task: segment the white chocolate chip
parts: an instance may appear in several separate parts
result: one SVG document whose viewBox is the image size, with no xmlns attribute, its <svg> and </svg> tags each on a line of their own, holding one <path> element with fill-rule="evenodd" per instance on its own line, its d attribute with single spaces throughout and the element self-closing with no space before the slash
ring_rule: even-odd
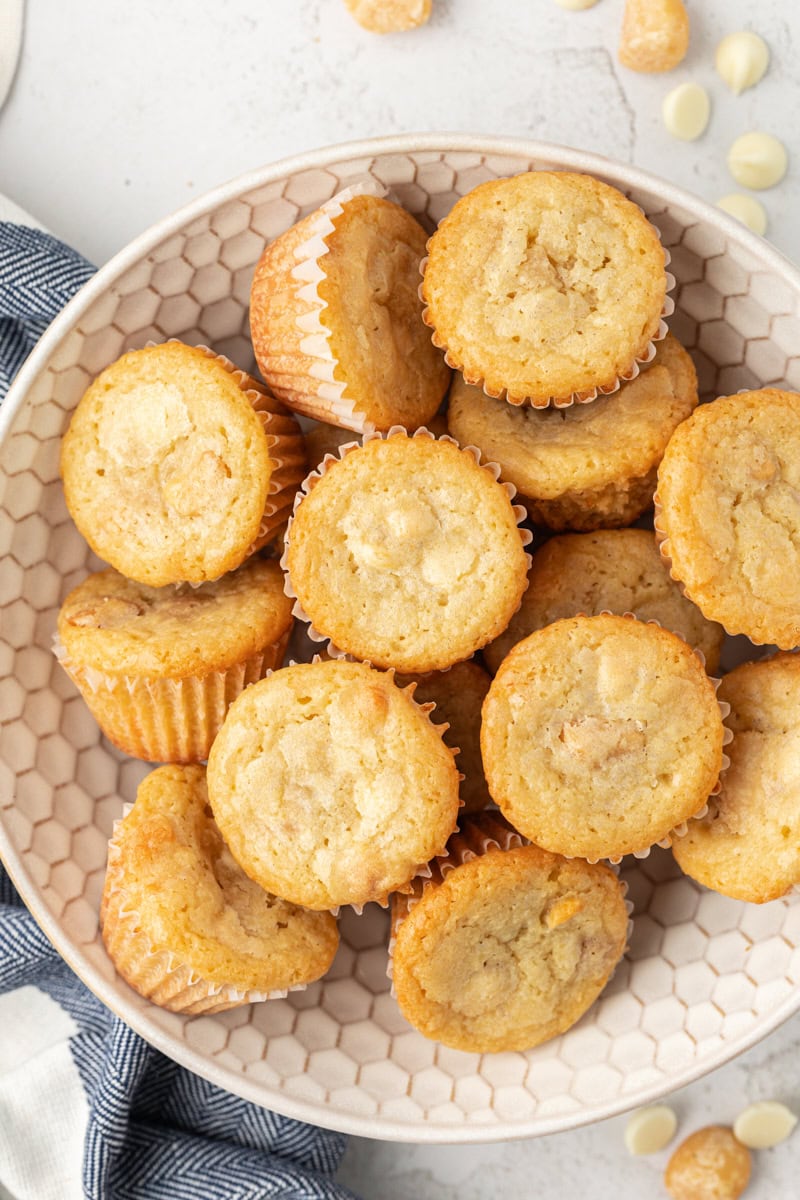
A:
<svg viewBox="0 0 800 1200">
<path fill-rule="evenodd" d="M 671 135 L 681 140 L 692 141 L 700 137 L 707 127 L 710 113 L 710 103 L 708 94 L 704 88 L 694 83 L 683 83 L 671 90 L 664 98 L 662 105 L 662 115 L 665 126 Z"/>
<path fill-rule="evenodd" d="M 766 211 L 761 203 L 754 197 L 739 193 L 732 193 L 722 198 L 717 202 L 717 206 L 743 223 L 752 231 L 762 236 L 766 233 L 768 221 Z"/>
<path fill-rule="evenodd" d="M 648 1155 L 660 1151 L 672 1140 L 677 1128 L 677 1119 L 673 1110 L 664 1104 L 640 1109 L 633 1113 L 627 1124 L 624 1135 L 626 1147 L 631 1155 Z"/>
<path fill-rule="evenodd" d="M 581 11 L 586 10 L 594 6 L 599 0 L 555 0 L 555 3 L 562 8 L 571 11 Z"/>
<path fill-rule="evenodd" d="M 786 149 L 775 136 L 759 131 L 754 131 L 743 135 L 734 141 L 728 153 L 728 165 L 731 175 L 741 185 L 757 191 L 772 187 L 781 181 L 786 173 L 788 162 Z"/>
<path fill-rule="evenodd" d="M 728 35 L 722 40 L 717 48 L 715 62 L 717 71 L 722 79 L 736 95 L 757 84 L 765 74 L 769 63 L 769 48 L 761 37 L 751 31 L 740 31 Z"/>
<path fill-rule="evenodd" d="M 771 1147 L 783 1141 L 792 1133 L 798 1119 L 785 1105 L 774 1101 L 764 1101 L 748 1106 L 737 1118 L 733 1127 L 734 1134 L 738 1141 L 750 1149 L 762 1149 Z"/>
</svg>

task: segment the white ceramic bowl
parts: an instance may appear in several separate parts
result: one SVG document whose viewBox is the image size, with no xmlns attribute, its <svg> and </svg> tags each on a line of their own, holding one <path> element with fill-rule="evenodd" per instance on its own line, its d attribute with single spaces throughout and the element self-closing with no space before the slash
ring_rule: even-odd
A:
<svg viewBox="0 0 800 1200">
<path fill-rule="evenodd" d="M 636 909 L 633 942 L 611 985 L 583 1020 L 565 1035 L 531 1052 L 478 1056 L 445 1049 L 413 1032 L 396 1009 L 386 976 L 386 914 L 344 915 L 342 948 L 326 980 L 286 999 L 200 1018 L 181 1018 L 146 1003 L 116 976 L 98 935 L 97 916 L 110 828 L 148 768 L 110 748 L 49 650 L 58 609 L 66 592 L 96 563 L 66 513 L 58 473 L 59 440 L 71 411 L 91 378 L 125 350 L 171 336 L 210 344 L 246 367 L 252 362 L 246 319 L 251 272 L 264 244 L 336 192 L 351 177 L 371 172 L 431 229 L 461 195 L 485 179 L 540 167 L 577 169 L 601 176 L 633 197 L 659 227 L 678 281 L 673 329 L 693 353 L 705 397 L 766 384 L 800 388 L 800 275 L 778 253 L 726 216 L 658 179 L 592 155 L 535 143 L 463 136 L 428 135 L 359 143 L 316 152 L 264 168 L 222 187 L 149 230 L 98 272 L 43 336 L 1 409 L 0 487 L 3 501 L 0 525 L 2 632 L 0 639 L 0 850 L 15 883 L 43 929 L 74 970 L 105 1003 L 157 1048 L 213 1082 L 284 1114 L 372 1137 L 434 1142 L 490 1140 L 547 1133 L 592 1121 L 653 1099 L 702 1075 L 752 1045 L 800 1007 L 800 900 L 795 897 L 758 907 L 727 900 L 681 877 L 668 852 L 622 865 Z"/>
</svg>

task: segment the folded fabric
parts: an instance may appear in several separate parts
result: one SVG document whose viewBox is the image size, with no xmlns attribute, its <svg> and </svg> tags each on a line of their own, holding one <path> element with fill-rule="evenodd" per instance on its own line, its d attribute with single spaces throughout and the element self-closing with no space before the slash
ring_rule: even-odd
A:
<svg viewBox="0 0 800 1200">
<path fill-rule="evenodd" d="M 85 987 L 61 959 L 22 904 L 4 870 L 0 866 L 0 1196 L 5 1186 L 16 1200 L 162 1200 L 258 1200 L 269 1197 L 303 1200 L 352 1200 L 352 1193 L 332 1180 L 346 1143 L 343 1136 L 274 1114 L 211 1085 L 154 1050 L 108 1010 Z M 94 270 L 80 255 L 43 231 L 0 220 L 0 398 L 47 324 Z"/>
</svg>

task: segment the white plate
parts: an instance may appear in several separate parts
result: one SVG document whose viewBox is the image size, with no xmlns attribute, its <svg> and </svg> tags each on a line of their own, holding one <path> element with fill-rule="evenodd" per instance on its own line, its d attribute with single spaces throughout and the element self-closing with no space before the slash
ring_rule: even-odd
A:
<svg viewBox="0 0 800 1200">
<path fill-rule="evenodd" d="M 343 918 L 343 945 L 327 979 L 287 998 L 210 1017 L 182 1018 L 149 1005 L 116 977 L 97 932 L 97 914 L 111 826 L 148 768 L 110 748 L 49 650 L 59 604 L 68 590 L 96 563 L 67 516 L 58 476 L 59 440 L 71 411 L 92 377 L 125 350 L 171 336 L 210 344 L 247 368 L 251 363 L 246 314 L 251 274 L 263 245 L 356 176 L 372 172 L 431 229 L 465 191 L 484 180 L 536 167 L 577 168 L 601 176 L 633 197 L 659 227 L 678 280 L 673 330 L 693 352 L 705 396 L 765 384 L 800 388 L 800 275 L 777 252 L 728 217 L 658 179 L 592 155 L 541 144 L 457 135 L 388 138 L 318 151 L 253 172 L 214 191 L 145 233 L 104 267 L 65 309 L 37 346 L 0 411 L 0 525 L 2 633 L 0 640 L 0 850 L 15 883 L 47 935 L 86 985 L 148 1041 L 187 1067 L 244 1097 L 294 1117 L 370 1137 L 434 1142 L 495 1140 L 561 1131 L 655 1099 L 716 1067 L 758 1041 L 800 1006 L 800 902 L 796 896 L 760 907 L 724 899 L 681 877 L 667 852 L 622 864 L 635 905 L 635 931 L 629 953 L 603 996 L 576 1028 L 532 1052 L 479 1056 L 448 1050 L 413 1032 L 396 1009 L 385 973 L 386 914 L 378 910 Z"/>
</svg>

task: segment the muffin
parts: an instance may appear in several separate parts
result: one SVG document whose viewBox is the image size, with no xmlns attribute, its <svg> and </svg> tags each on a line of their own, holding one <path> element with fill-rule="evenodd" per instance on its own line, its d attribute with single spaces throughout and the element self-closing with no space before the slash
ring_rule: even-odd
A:
<svg viewBox="0 0 800 1200">
<path fill-rule="evenodd" d="M 455 762 L 463 777 L 460 790 L 465 812 L 469 813 L 484 809 L 491 801 L 486 784 L 480 752 L 481 707 L 491 683 L 491 676 L 474 660 L 458 663 L 446 671 L 417 675 L 396 676 L 396 683 L 403 688 L 412 682 L 417 685 L 413 696 L 418 703 L 435 705 L 435 720 L 446 722 L 449 727 L 443 734 L 445 743 L 456 750 Z"/>
<path fill-rule="evenodd" d="M 376 190 L 369 184 L 346 189 L 267 246 L 256 269 L 251 292 L 250 323 L 257 364 L 269 386 L 289 407 L 308 416 L 363 433 L 375 428 L 385 430 L 396 424 L 415 430 L 434 416 L 447 389 L 450 374 L 441 354 L 434 348 L 422 319 L 418 293 L 419 265 L 425 253 L 426 233 L 408 212 L 391 202 L 368 192 Z"/>
<path fill-rule="evenodd" d="M 420 866 L 442 850 L 457 821 L 459 776 L 451 752 L 426 713 L 391 677 L 364 664 L 332 660 L 289 666 L 247 689 L 231 707 L 209 756 L 208 785 L 214 816 L 236 860 L 250 877 L 275 894 L 314 910 L 386 900 L 390 892 L 407 886 Z"/>
<path fill-rule="evenodd" d="M 456 375 L 450 393 L 447 428 L 460 444 L 478 446 L 484 455 L 499 464 L 503 478 L 514 484 L 533 521 L 558 531 L 566 529 L 589 530 L 626 526 L 652 505 L 658 465 L 675 428 L 692 413 L 698 402 L 697 381 L 692 359 L 675 338 L 669 336 L 657 346 L 654 362 L 612 396 L 598 398 L 594 403 L 563 409 L 537 410 L 513 407 L 500 400 L 492 399 Z"/>
<path fill-rule="evenodd" d="M 719 621 L 730 634 L 744 634 L 756 643 L 772 643 L 786 650 L 800 644 L 800 394 L 766 388 L 724 397 L 701 407 L 673 434 L 658 472 L 656 527 L 673 574 L 707 618 Z"/>
<path fill-rule="evenodd" d="M 781 653 L 770 659 L 742 664 L 723 679 L 718 695 L 732 707 L 727 723 L 734 736 L 729 748 L 730 765 L 723 775 L 721 791 L 710 802 L 707 817 L 689 823 L 687 835 L 676 842 L 672 850 L 683 871 L 707 887 L 736 899 L 760 904 L 783 896 L 800 882 L 800 655 Z"/>
<path fill-rule="evenodd" d="M 527 558 L 518 521 L 523 512 L 512 507 L 508 492 L 488 469 L 479 466 L 473 454 L 427 436 L 408 437 L 401 431 L 344 452 L 342 459 L 325 465 L 322 474 L 309 476 L 289 528 L 284 561 L 300 607 L 294 611 L 313 623 L 312 636 L 329 639 L 341 650 L 375 665 L 412 673 L 440 670 L 468 657 L 503 630 L 518 607 L 526 582 Z"/>
<path fill-rule="evenodd" d="M 562 619 L 532 634 L 514 647 L 497 672 L 483 707 L 481 746 L 489 791 L 513 826 L 537 844 L 553 852 L 596 860 L 645 851 L 703 808 L 723 766 L 723 725 L 715 690 L 696 654 L 676 634 L 628 616 L 598 615 Z"/>
<path fill-rule="evenodd" d="M 276 562 L 253 559 L 235 572 L 195 588 L 153 588 L 128 580 L 111 569 L 91 575 L 69 593 L 59 613 L 57 655 L 108 738 L 129 755 L 156 762 L 194 762 L 205 759 L 232 700 L 247 686 L 281 663 L 292 625 L 291 600 L 285 595 L 283 574 Z"/>
<path fill-rule="evenodd" d="M 509 839 L 503 823 L 487 814 L 468 820 L 452 846 L 454 866 L 443 877 L 442 862 L 435 863 L 430 881 L 416 881 L 413 895 L 393 898 L 392 973 L 398 1004 L 405 1018 L 420 1032 L 453 1048 L 478 1053 L 529 1049 L 560 1034 L 576 1022 L 600 994 L 626 948 L 628 917 L 623 888 L 614 872 L 604 865 L 564 859 L 533 845 L 504 849 Z"/>
<path fill-rule="evenodd" d="M 607 611 L 619 614 L 631 613 L 645 621 L 653 620 L 683 637 L 686 643 L 703 653 L 709 674 L 717 671 L 724 632 L 720 626 L 706 620 L 695 606 L 683 596 L 678 585 L 671 578 L 650 530 L 628 529 L 581 534 L 567 534 L 551 538 L 533 556 L 527 588 L 521 606 L 504 633 L 483 650 L 483 657 L 493 674 L 514 645 L 529 634 L 562 618 L 582 614 L 591 616 Z"/>
<path fill-rule="evenodd" d="M 101 907 L 102 938 L 119 974 L 139 993 L 163 1007 L 182 1013 L 216 1012 L 301 987 L 321 977 L 330 966 L 338 945 L 337 925 L 330 913 L 311 913 L 266 893 L 246 876 L 231 857 L 209 812 L 204 768 L 172 765 L 158 768 L 141 782 L 133 808 L 115 825 Z"/>
<path fill-rule="evenodd" d="M 545 407 L 552 401 L 592 400 L 599 390 L 613 390 L 619 381 L 652 355 L 652 340 L 666 332 L 661 320 L 666 298 L 665 254 L 657 233 L 638 208 L 614 188 L 592 177 L 564 172 L 537 171 L 484 183 L 459 200 L 431 238 L 421 293 L 426 306 L 423 317 L 434 330 L 433 342 L 447 351 L 448 364 L 461 370 L 468 383 L 482 385 L 489 396 Z"/>
<path fill-rule="evenodd" d="M 99 556 L 130 579 L 155 587 L 178 582 L 202 583 L 234 569 L 281 530 L 288 518 L 296 489 L 305 474 L 304 446 L 298 424 L 259 383 L 214 352 L 172 341 L 127 353 L 99 375 L 78 403 L 62 445 L 61 469 L 67 506 L 80 532 Z"/>
</svg>

